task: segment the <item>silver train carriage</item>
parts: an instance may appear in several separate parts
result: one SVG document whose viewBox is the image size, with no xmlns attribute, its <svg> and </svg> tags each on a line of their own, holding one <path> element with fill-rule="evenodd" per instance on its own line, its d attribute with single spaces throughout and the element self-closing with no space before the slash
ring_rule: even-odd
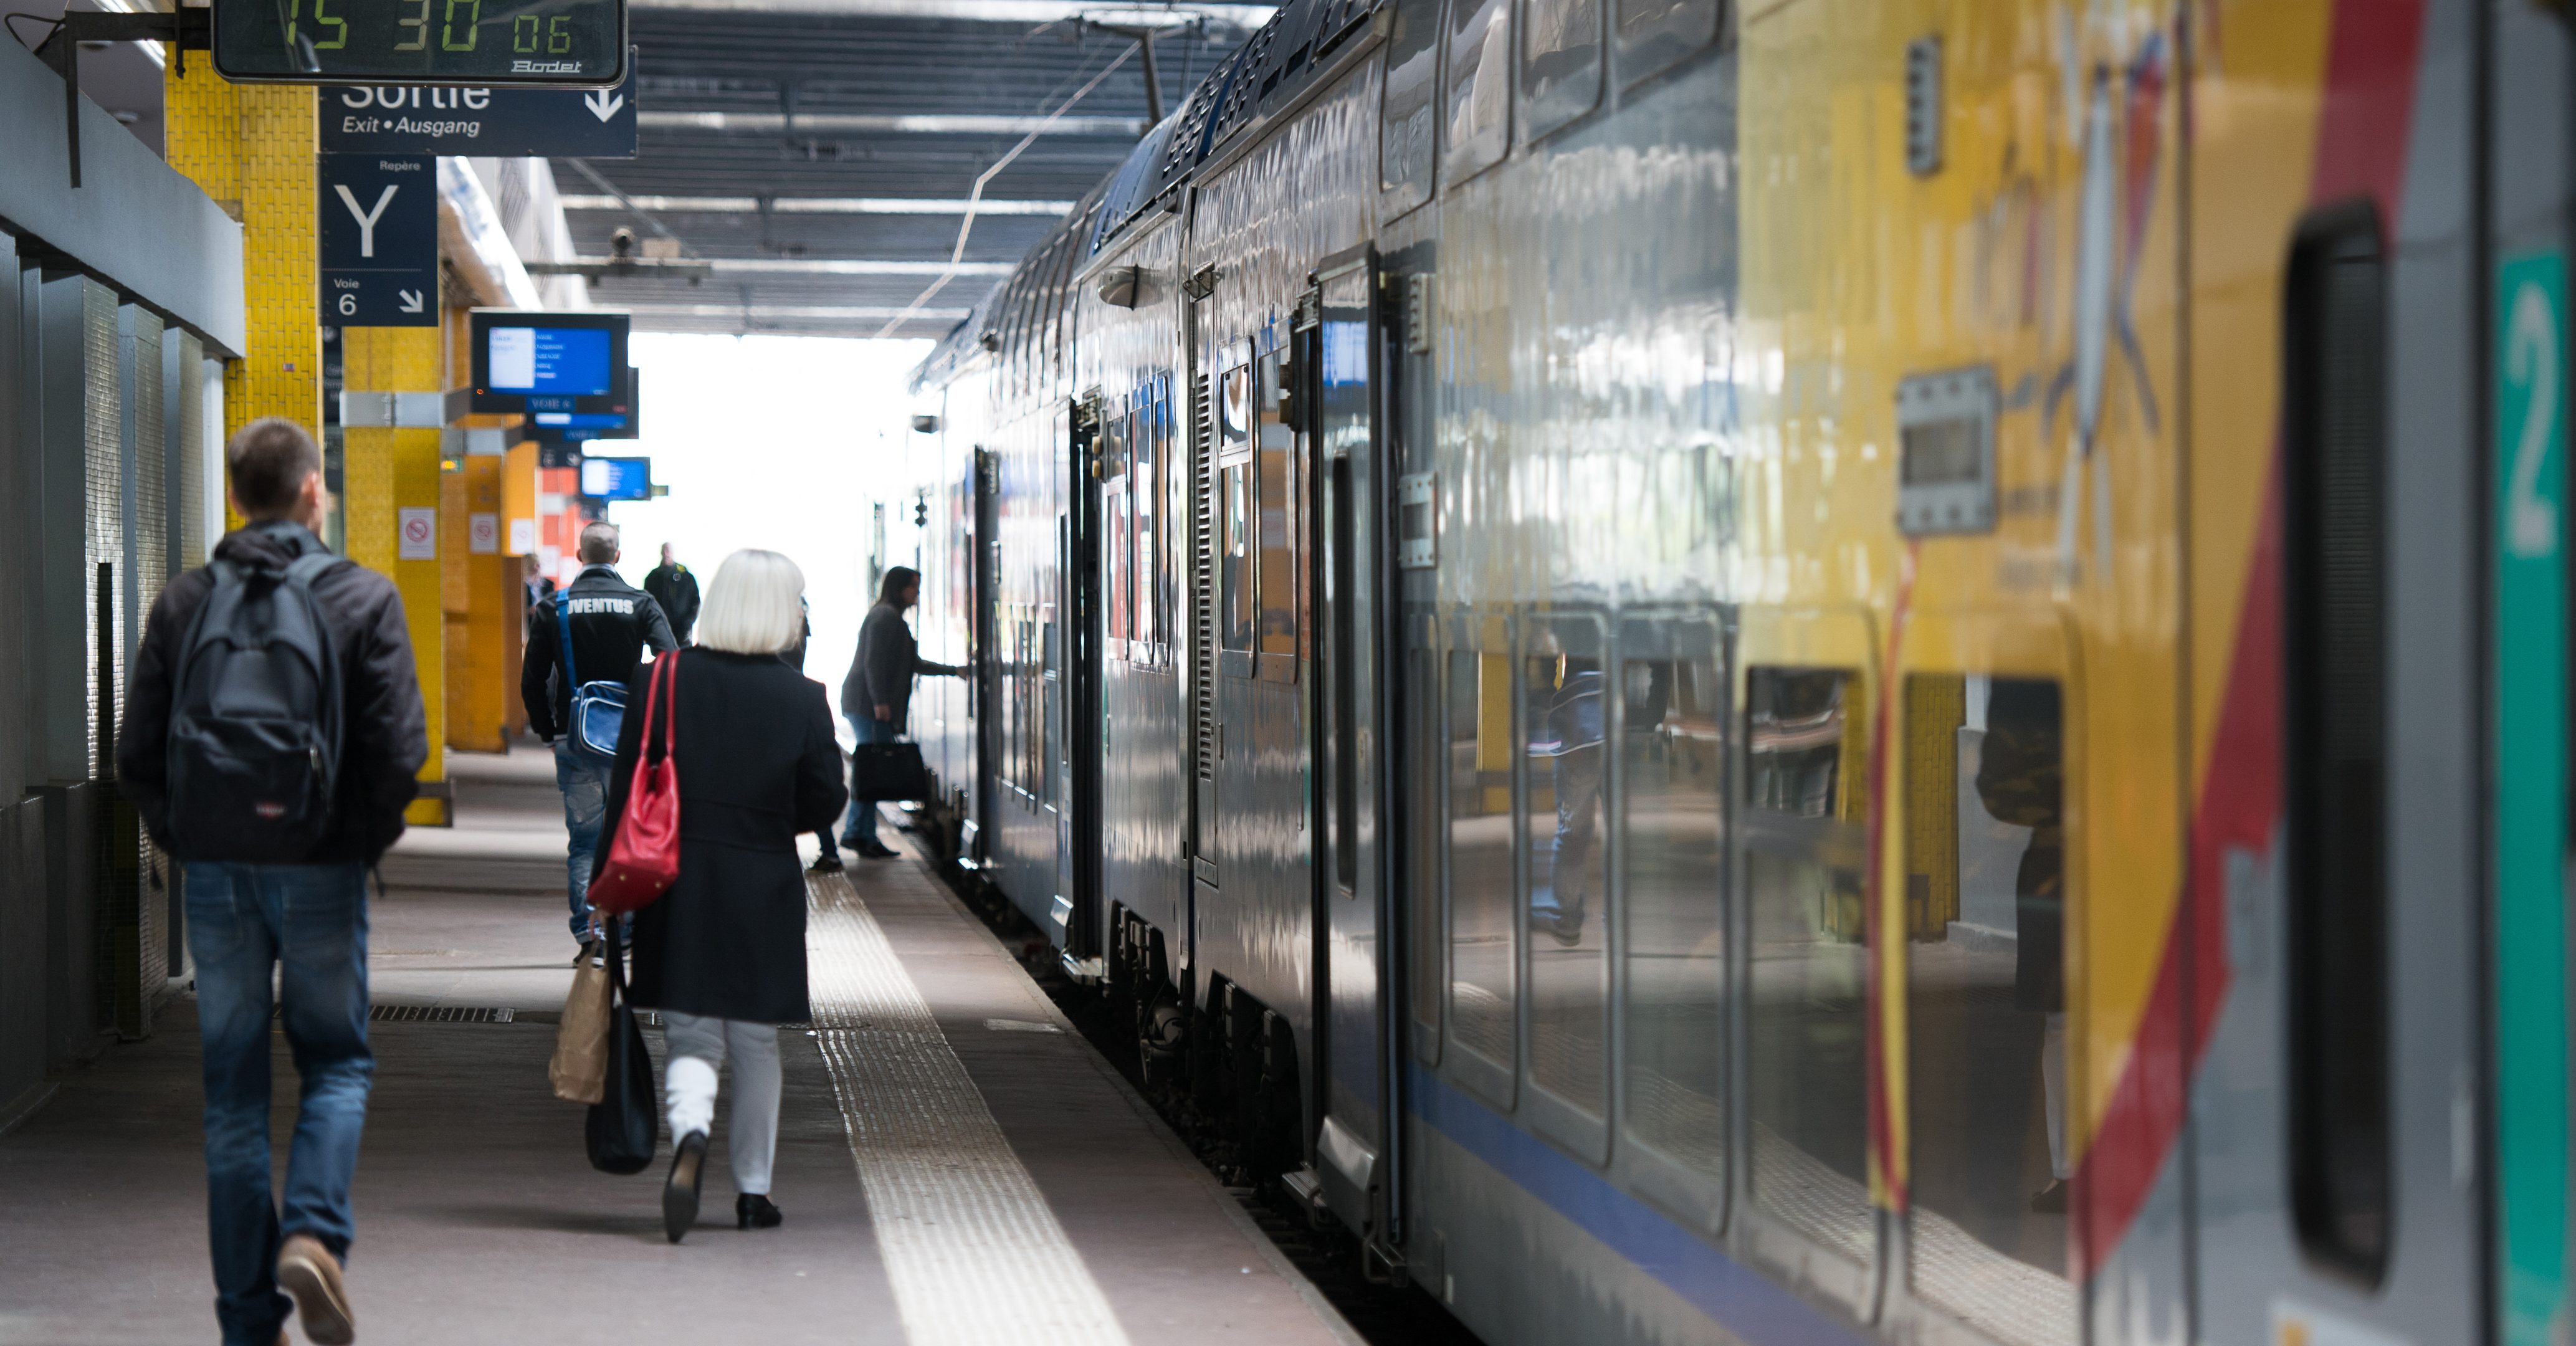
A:
<svg viewBox="0 0 2576 1346">
<path fill-rule="evenodd" d="M 2558 1343 L 2567 1329 L 2564 408 L 2570 37 L 2559 6 L 2504 0 L 1290 0 L 919 367 L 914 445 L 924 653 L 979 672 L 925 683 L 913 721 L 943 788 L 925 831 L 1052 940 L 1064 971 L 1132 1012 L 1147 1076 L 1231 1127 L 1241 1158 L 1494 1342 Z"/>
</svg>

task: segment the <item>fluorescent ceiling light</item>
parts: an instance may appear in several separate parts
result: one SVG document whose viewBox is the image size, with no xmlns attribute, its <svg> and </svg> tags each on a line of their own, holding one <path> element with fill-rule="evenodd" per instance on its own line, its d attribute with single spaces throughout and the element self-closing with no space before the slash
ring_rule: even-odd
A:
<svg viewBox="0 0 2576 1346">
<path fill-rule="evenodd" d="M 961 215 L 969 204 L 964 198 L 788 198 L 772 198 L 769 207 L 773 214 Z M 656 212 L 715 214 L 756 213 L 761 209 L 760 197 L 628 195 L 633 209 Z M 983 200 L 973 203 L 977 216 L 1024 216 L 1061 217 L 1079 203 L 1069 200 Z M 629 209 L 615 197 L 604 195 L 565 195 L 560 198 L 565 210 L 615 211 Z"/>
</svg>

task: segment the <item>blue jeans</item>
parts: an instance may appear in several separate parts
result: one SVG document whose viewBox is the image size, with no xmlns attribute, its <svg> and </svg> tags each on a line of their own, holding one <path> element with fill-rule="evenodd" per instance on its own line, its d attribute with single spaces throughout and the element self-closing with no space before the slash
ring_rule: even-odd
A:
<svg viewBox="0 0 2576 1346">
<path fill-rule="evenodd" d="M 569 735 L 553 744 L 558 786 L 563 795 L 569 840 L 567 864 L 570 929 L 577 941 L 586 938 L 593 916 L 586 895 L 593 872 L 596 851 L 602 830 L 613 761 L 575 748 Z"/>
<path fill-rule="evenodd" d="M 285 1236 L 306 1233 L 345 1259 L 353 1234 L 350 1196 L 374 1065 L 367 1039 L 367 913 L 363 868 L 358 865 L 264 865 L 194 862 L 185 864 L 186 935 L 196 962 L 204 1093 L 209 1236 L 224 1342 L 241 1346 L 271 1346 L 293 1303 L 275 1284 L 275 1261 Z M 281 966 L 282 1025 L 301 1083 L 298 1117 L 290 1152 L 282 1215 L 273 1201 L 270 1129 L 272 968 Z"/>
<path fill-rule="evenodd" d="M 859 799 L 854 795 L 849 804 L 844 823 L 842 843 L 853 846 L 879 845 L 877 801 Z M 852 727 L 857 744 L 893 742 L 901 737 L 902 725 L 896 721 L 879 721 L 868 715 L 849 714 L 844 717 Z"/>
</svg>

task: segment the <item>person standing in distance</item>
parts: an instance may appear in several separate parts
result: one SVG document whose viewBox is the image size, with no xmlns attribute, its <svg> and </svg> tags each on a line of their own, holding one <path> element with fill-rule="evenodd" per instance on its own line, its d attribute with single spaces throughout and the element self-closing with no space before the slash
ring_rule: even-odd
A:
<svg viewBox="0 0 2576 1346">
<path fill-rule="evenodd" d="M 652 596 L 625 583 L 613 568 L 620 557 L 619 530 L 604 521 L 593 521 L 581 530 L 578 553 L 585 567 L 566 589 L 536 607 L 523 664 L 521 693 L 531 730 L 553 746 L 558 786 L 563 795 L 569 836 L 567 861 L 569 925 L 576 943 L 586 943 L 594 921 L 587 895 L 607 798 L 612 758 L 583 749 L 570 732 L 573 681 L 625 683 L 633 678 L 646 648 L 658 655 L 679 647 L 662 608 Z M 567 613 L 572 644 L 571 676 L 565 675 L 557 608 Z"/>
<path fill-rule="evenodd" d="M 691 642 L 693 629 L 701 606 L 700 590 L 694 574 L 675 560 L 672 543 L 665 542 L 660 545 L 660 564 L 645 576 L 643 587 L 662 607 L 676 640 L 684 646 Z"/>
<path fill-rule="evenodd" d="M 855 657 L 841 689 L 842 711 L 860 744 L 892 742 L 901 737 L 908 722 L 908 708 L 914 677 L 924 674 L 964 676 L 967 670 L 920 659 L 916 640 L 902 614 L 919 603 L 920 576 L 914 569 L 897 565 L 884 574 L 878 600 L 863 621 Z M 877 801 L 853 798 L 845 821 L 841 844 L 868 858 L 887 858 L 897 854 L 878 837 Z"/>
<path fill-rule="evenodd" d="M 133 664 L 116 750 L 121 786 L 152 835 L 182 866 L 187 936 L 194 959 L 204 1081 L 209 1240 L 223 1340 L 231 1346 L 284 1346 L 287 1313 L 298 1308 L 308 1340 L 347 1344 L 355 1333 L 341 1272 L 354 1234 L 350 1194 L 371 1083 L 365 873 L 400 835 L 426 752 L 425 716 L 401 597 L 390 579 L 331 555 L 317 536 L 327 507 L 320 451 L 303 426 L 267 417 L 248 424 L 226 447 L 232 505 L 249 521 L 214 547 L 214 565 L 173 578 L 152 607 Z M 303 1081 L 281 1212 L 272 1200 L 270 1035 L 273 1007 Z M 246 700 L 297 715 L 291 732 L 267 718 L 255 732 L 234 708 Z"/>
</svg>

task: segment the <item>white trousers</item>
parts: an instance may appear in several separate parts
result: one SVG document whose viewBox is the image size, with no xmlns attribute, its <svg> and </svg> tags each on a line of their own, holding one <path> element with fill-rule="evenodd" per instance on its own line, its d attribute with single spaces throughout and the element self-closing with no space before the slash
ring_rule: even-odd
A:
<svg viewBox="0 0 2576 1346">
<path fill-rule="evenodd" d="M 666 1115 L 674 1142 L 690 1133 L 711 1131 L 720 1070 L 729 1057 L 734 1068 L 728 1145 L 738 1194 L 769 1194 L 777 1136 L 782 1077 L 775 1026 L 665 1011 L 666 1071 Z"/>
</svg>

